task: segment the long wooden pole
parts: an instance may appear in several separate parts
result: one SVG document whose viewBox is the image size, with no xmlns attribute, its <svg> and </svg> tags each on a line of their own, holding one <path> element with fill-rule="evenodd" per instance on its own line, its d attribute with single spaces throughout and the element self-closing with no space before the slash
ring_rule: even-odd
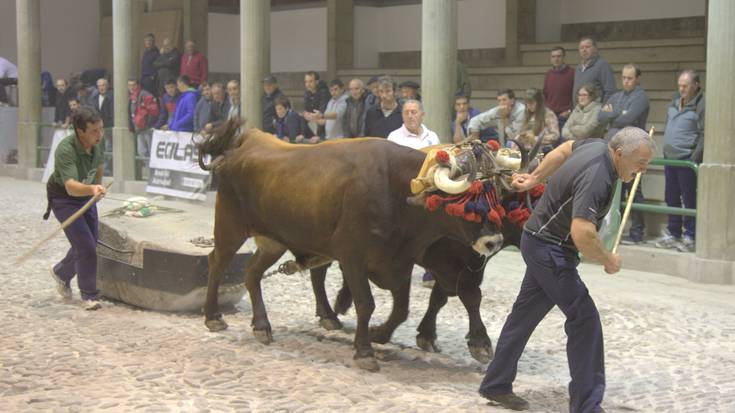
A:
<svg viewBox="0 0 735 413">
<path fill-rule="evenodd" d="M 636 175 L 630 191 L 624 212 L 618 232 L 613 246 L 612 253 L 617 253 L 617 250 L 622 237 L 622 234 L 626 223 L 630 213 L 635 194 L 640 183 L 641 175 L 640 171 Z M 652 139 L 656 128 L 655 127 L 650 128 L 649 135 Z"/>
<path fill-rule="evenodd" d="M 89 209 L 93 205 L 101 199 L 104 195 L 103 193 L 99 193 L 93 197 L 81 208 L 66 220 L 57 228 L 47 236 L 38 242 L 24 254 L 15 260 L 16 265 L 22 264 L 24 262 L 40 248 L 40 246 L 55 236 L 61 231 L 73 223 Z M 109 189 L 113 182 L 112 180 L 105 185 L 105 189 Z"/>
</svg>

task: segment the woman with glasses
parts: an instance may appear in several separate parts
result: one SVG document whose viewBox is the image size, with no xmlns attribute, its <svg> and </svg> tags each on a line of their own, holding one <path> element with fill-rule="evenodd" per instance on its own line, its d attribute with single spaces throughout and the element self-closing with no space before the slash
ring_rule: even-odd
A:
<svg viewBox="0 0 735 413">
<path fill-rule="evenodd" d="M 577 97 L 577 104 L 571 114 L 563 128 L 562 135 L 565 140 L 579 140 L 589 138 L 602 138 L 604 135 L 604 125 L 598 122 L 598 114 L 601 109 L 601 104 L 596 101 L 597 96 L 597 92 L 595 88 L 592 84 L 585 84 L 578 90 Z"/>
</svg>

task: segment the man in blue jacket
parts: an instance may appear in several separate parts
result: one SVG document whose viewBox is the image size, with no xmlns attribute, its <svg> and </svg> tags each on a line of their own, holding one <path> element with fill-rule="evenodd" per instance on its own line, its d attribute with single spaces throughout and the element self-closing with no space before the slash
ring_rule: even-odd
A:
<svg viewBox="0 0 735 413">
<path fill-rule="evenodd" d="M 181 94 L 176 106 L 173 118 L 169 123 L 169 129 L 173 131 L 183 131 L 192 132 L 194 128 L 194 124 L 193 120 L 197 102 L 199 97 L 199 93 L 192 85 L 190 80 L 187 75 L 182 75 L 177 80 L 177 87 Z"/>
<path fill-rule="evenodd" d="M 684 70 L 678 78 L 678 91 L 667 109 L 666 126 L 664 137 L 664 155 L 665 159 L 688 160 L 698 163 L 702 162 L 704 139 L 705 102 L 704 93 L 700 88 L 699 76 L 693 70 Z M 682 201 L 685 208 L 696 209 L 696 198 L 697 176 L 691 168 L 665 166 L 665 200 L 669 207 L 682 207 Z M 684 217 L 677 215 L 669 215 L 667 227 L 660 238 L 656 240 L 655 247 L 674 249 L 684 252 L 693 252 L 695 248 L 695 217 Z"/>
</svg>

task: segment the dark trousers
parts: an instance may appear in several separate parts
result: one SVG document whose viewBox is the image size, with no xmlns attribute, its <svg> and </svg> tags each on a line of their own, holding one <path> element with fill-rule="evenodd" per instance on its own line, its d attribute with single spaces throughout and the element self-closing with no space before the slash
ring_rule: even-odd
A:
<svg viewBox="0 0 735 413">
<path fill-rule="evenodd" d="M 631 225 L 629 231 L 629 236 L 636 240 L 642 240 L 645 232 L 645 225 L 642 211 L 631 210 L 630 213 Z M 626 204 L 629 196 L 630 191 L 632 188 L 633 181 L 622 184 L 622 206 L 621 210 L 624 210 Z M 642 183 L 640 181 L 633 199 L 633 203 L 644 203 L 644 198 L 642 192 Z"/>
<path fill-rule="evenodd" d="M 577 413 L 598 412 L 604 394 L 605 382 L 602 328 L 598 311 L 576 269 L 579 259 L 576 253 L 524 233 L 521 242 L 521 250 L 527 269 L 518 295 L 499 337 L 494 357 L 480 386 L 480 392 L 488 395 L 512 393 L 512 384 L 516 376 L 518 361 L 528 340 L 536 327 L 556 304 L 566 316 L 565 331 L 568 337 L 566 348 L 571 380 L 569 384 L 570 412 Z"/>
<path fill-rule="evenodd" d="M 140 84 L 141 88 L 147 91 L 158 98 L 159 94 L 156 86 L 157 86 L 156 76 L 154 75 L 141 76 Z"/>
<path fill-rule="evenodd" d="M 77 283 L 83 299 L 98 299 L 99 291 L 96 286 L 97 257 L 96 248 L 98 236 L 98 221 L 96 205 L 94 205 L 64 230 L 71 247 L 64 258 L 53 267 L 54 271 L 60 279 L 68 284 L 75 275 L 77 275 Z M 51 207 L 55 217 L 61 222 L 66 220 L 83 206 L 89 198 L 76 199 L 62 198 L 51 198 Z"/>
<path fill-rule="evenodd" d="M 671 207 L 682 207 L 682 201 L 685 208 L 696 209 L 696 198 L 697 178 L 695 173 L 691 169 L 678 167 L 664 166 L 665 180 L 665 200 L 667 205 Z M 695 217 L 675 215 L 669 215 L 667 228 L 671 235 L 678 238 L 682 236 L 682 223 L 683 225 L 683 235 L 695 240 Z"/>
</svg>

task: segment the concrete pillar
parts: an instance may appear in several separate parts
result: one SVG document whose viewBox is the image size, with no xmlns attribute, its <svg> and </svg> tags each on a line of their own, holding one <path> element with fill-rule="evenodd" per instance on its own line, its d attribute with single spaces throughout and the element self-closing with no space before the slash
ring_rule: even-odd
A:
<svg viewBox="0 0 735 413">
<path fill-rule="evenodd" d="M 700 165 L 698 180 L 696 258 L 690 262 L 690 277 L 697 281 L 723 283 L 735 283 L 735 217 L 729 210 L 728 206 L 735 204 L 735 193 L 732 189 L 732 182 L 735 182 L 735 151 L 732 146 L 732 137 L 735 133 L 735 116 L 732 112 L 732 108 L 735 103 L 735 82 L 730 69 L 735 63 L 735 25 L 731 24 L 735 16 L 735 3 L 728 0 L 709 0 L 707 58 L 707 84 L 712 86 L 706 89 L 706 98 L 708 102 L 718 102 L 707 106 L 705 117 L 705 140 L 704 163 Z"/>
<path fill-rule="evenodd" d="M 129 110 L 127 86 L 127 80 L 133 75 L 132 66 L 135 62 L 133 55 L 133 43 L 134 34 L 130 28 L 134 25 L 133 13 L 133 3 L 128 0 L 113 0 L 113 82 L 115 91 L 114 96 L 114 112 L 115 125 L 113 129 L 113 174 L 116 190 L 123 190 L 125 181 L 133 180 L 135 175 L 134 167 L 135 143 L 133 134 L 128 129 Z"/>
<path fill-rule="evenodd" d="M 327 0 L 327 10 L 328 14 L 327 19 L 328 28 L 327 37 L 327 81 L 331 80 L 337 77 L 338 70 L 342 68 L 352 68 L 354 65 L 354 13 L 353 0 Z"/>
<path fill-rule="evenodd" d="M 507 65 L 520 65 L 520 54 L 519 47 L 520 47 L 518 31 L 519 23 L 519 5 L 517 0 L 506 0 L 506 18 L 505 37 L 506 35 L 505 61 Z"/>
<path fill-rule="evenodd" d="M 535 42 L 536 38 L 536 0 L 506 0 L 506 41 L 505 60 L 507 65 L 522 65 L 522 60 L 520 50 L 521 44 Z"/>
<path fill-rule="evenodd" d="M 241 48 L 240 52 L 241 72 L 241 100 L 242 116 L 246 118 L 249 126 L 262 128 L 262 118 L 261 97 L 263 93 L 262 82 L 263 78 L 270 73 L 270 2 L 259 0 L 240 0 L 240 30 Z"/>
<path fill-rule="evenodd" d="M 441 141 L 447 143 L 452 143 L 451 126 L 451 121 L 453 106 L 453 97 L 456 87 L 457 57 L 457 6 L 455 0 L 425 0 L 422 4 L 422 41 L 421 64 L 421 82 L 423 102 L 425 113 L 424 124 L 436 133 Z"/>
<path fill-rule="evenodd" d="M 183 24 L 183 33 L 184 45 L 187 40 L 193 40 L 197 46 L 197 50 L 207 56 L 208 44 L 208 14 L 209 8 L 207 0 L 183 0 L 182 4 Z"/>
<path fill-rule="evenodd" d="M 19 172 L 24 174 L 31 168 L 37 168 L 38 164 L 37 146 L 40 134 L 40 125 L 42 113 L 40 80 L 41 66 L 41 54 L 40 43 L 41 39 L 40 0 L 16 0 L 18 75 L 18 154 Z"/>
</svg>

